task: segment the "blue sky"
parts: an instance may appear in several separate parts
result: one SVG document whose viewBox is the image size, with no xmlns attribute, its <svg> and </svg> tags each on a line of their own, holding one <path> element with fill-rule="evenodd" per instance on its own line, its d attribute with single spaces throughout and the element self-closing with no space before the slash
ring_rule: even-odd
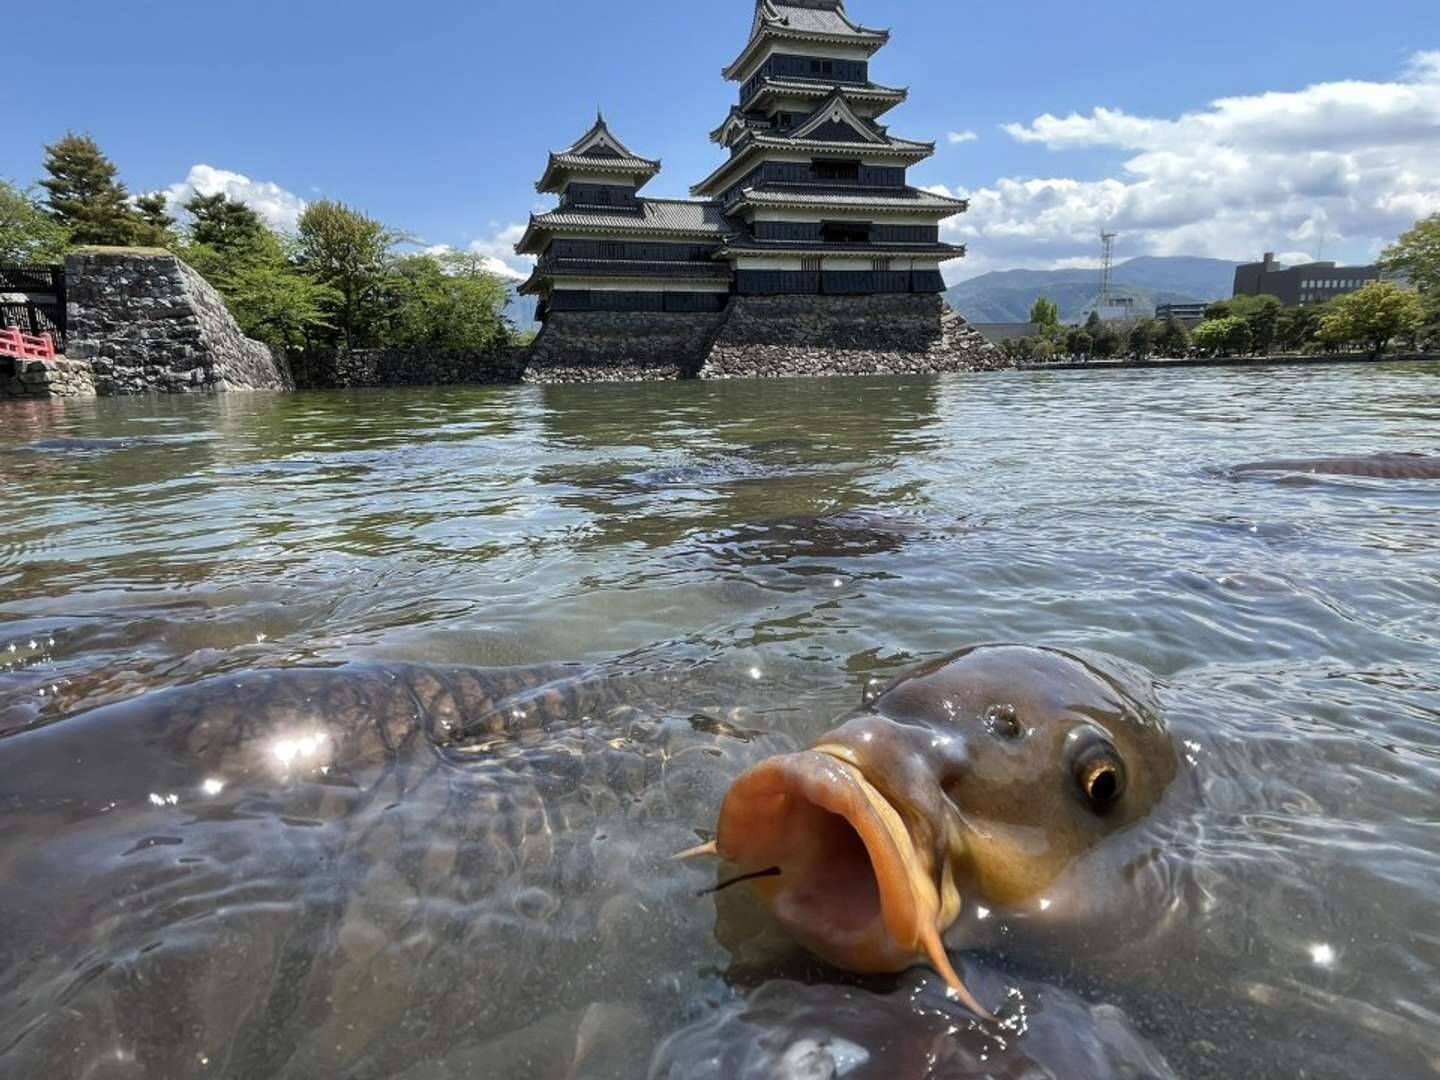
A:
<svg viewBox="0 0 1440 1080">
<path fill-rule="evenodd" d="M 664 158 L 665 170 L 646 193 L 681 196 L 721 160 L 707 137 L 736 96 L 719 71 L 741 48 L 749 28 L 752 0 L 513 4 L 437 0 L 408 4 L 352 0 L 254 0 L 246 6 L 175 0 L 72 0 L 56 18 L 45 3 L 19 4 L 5 14 L 6 76 L 0 83 L 0 176 L 24 184 L 39 176 L 43 145 L 68 129 L 91 133 L 117 162 L 131 191 L 229 189 L 283 225 L 304 201 L 322 195 L 350 202 L 432 244 L 472 247 L 523 270 L 506 245 L 540 199 L 532 189 L 548 151 L 583 133 L 599 105 L 634 151 Z M 937 156 L 911 172 L 914 182 L 971 195 L 974 209 L 946 234 L 970 245 L 972 258 L 947 270 L 952 280 L 988 269 L 1092 263 L 1101 225 L 1121 233 L 1120 252 L 1256 258 L 1262 249 L 1362 261 L 1422 213 L 1440 211 L 1440 9 L 1433 0 L 1275 0 L 1267 5 L 1220 0 L 1202 6 L 1114 0 L 1100 7 L 1036 0 L 1022 4 L 849 0 L 851 17 L 895 34 L 871 67 L 876 81 L 911 87 L 911 100 L 886 119 L 899 135 L 939 141 Z"/>
</svg>

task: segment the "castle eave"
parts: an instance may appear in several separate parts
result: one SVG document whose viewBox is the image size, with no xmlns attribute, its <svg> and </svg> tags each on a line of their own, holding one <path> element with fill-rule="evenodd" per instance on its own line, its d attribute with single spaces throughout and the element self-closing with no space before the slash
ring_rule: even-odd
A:
<svg viewBox="0 0 1440 1080">
<path fill-rule="evenodd" d="M 905 213 L 941 219 L 968 211 L 968 201 L 914 189 L 906 189 L 893 193 L 858 192 L 818 186 L 809 190 L 798 185 L 792 188 L 745 188 L 726 210 L 733 214 L 748 207 L 786 209 L 850 209 Z"/>
</svg>

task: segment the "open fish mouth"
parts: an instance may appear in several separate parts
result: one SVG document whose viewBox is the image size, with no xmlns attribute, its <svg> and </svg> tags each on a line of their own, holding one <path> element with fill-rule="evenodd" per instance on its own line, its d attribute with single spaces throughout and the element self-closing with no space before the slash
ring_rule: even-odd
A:
<svg viewBox="0 0 1440 1080">
<path fill-rule="evenodd" d="M 989 1016 L 963 984 L 945 952 L 940 933 L 958 911 L 958 895 L 951 884 L 937 884 L 934 861 L 922 855 L 898 810 L 845 755 L 844 748 L 822 748 L 770 759 L 745 772 L 731 788 L 722 807 L 716 843 L 705 848 L 748 872 L 779 869 L 751 883 L 781 924 L 812 952 L 841 968 L 862 973 L 896 972 L 927 960 L 966 1006 L 985 1018 Z"/>
</svg>

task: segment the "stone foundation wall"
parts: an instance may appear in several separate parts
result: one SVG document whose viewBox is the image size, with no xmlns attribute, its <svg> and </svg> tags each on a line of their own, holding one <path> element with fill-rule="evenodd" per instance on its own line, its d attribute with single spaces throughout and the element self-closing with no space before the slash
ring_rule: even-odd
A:
<svg viewBox="0 0 1440 1080">
<path fill-rule="evenodd" d="M 935 374 L 1005 368 L 1015 366 L 936 295 L 877 295 L 873 296 L 800 296 L 734 297 L 727 310 L 724 323 L 700 370 L 700 378 L 713 378 L 891 374 Z"/>
<path fill-rule="evenodd" d="M 523 377 L 526 383 L 626 382 L 675 380 L 696 377 L 725 316 L 718 313 L 595 312 L 551 312 L 542 332 L 531 347 L 529 361 Z"/>
<path fill-rule="evenodd" d="M 105 395 L 169 392 L 290 389 L 295 386 L 286 363 L 264 345 L 243 336 L 220 297 L 199 274 L 168 252 L 156 249 L 85 248 L 66 258 L 68 357 L 91 364 L 96 392 Z"/>
<path fill-rule="evenodd" d="M 437 351 L 418 349 L 381 349 L 357 350 L 326 359 L 306 358 L 297 362 L 295 372 L 297 385 L 309 389 L 332 388 L 373 388 L 397 386 L 479 385 L 520 382 L 529 350 L 509 347 L 487 352 Z"/>
<path fill-rule="evenodd" d="M 89 363 L 62 358 L 49 360 L 0 358 L 0 398 L 95 397 L 96 389 Z"/>
</svg>

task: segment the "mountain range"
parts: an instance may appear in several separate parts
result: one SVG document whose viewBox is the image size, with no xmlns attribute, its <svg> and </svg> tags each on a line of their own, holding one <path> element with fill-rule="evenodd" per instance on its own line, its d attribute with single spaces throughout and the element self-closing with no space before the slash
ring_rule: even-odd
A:
<svg viewBox="0 0 1440 1080">
<path fill-rule="evenodd" d="M 1018 270 L 990 272 L 950 287 L 944 295 L 951 306 L 968 320 L 981 323 L 1026 322 L 1035 300 L 1044 295 L 1059 306 L 1061 322 L 1079 322 L 1100 297 L 1100 273 L 1093 270 Z M 1112 281 L 1136 300 L 1136 314 L 1153 314 L 1155 304 L 1209 302 L 1231 296 L 1236 262 L 1187 256 L 1160 257 L 1146 255 L 1116 265 Z"/>
</svg>

